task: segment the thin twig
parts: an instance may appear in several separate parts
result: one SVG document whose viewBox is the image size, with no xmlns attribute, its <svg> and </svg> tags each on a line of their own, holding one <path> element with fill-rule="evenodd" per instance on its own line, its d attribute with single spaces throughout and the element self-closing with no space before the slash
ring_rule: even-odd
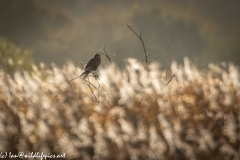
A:
<svg viewBox="0 0 240 160">
<path fill-rule="evenodd" d="M 97 102 L 98 99 L 94 93 L 91 87 L 91 86 L 96 90 L 99 92 L 99 86 L 98 88 L 93 84 L 89 81 L 89 78 L 88 80 L 81 78 L 82 77 L 78 75 L 78 76 L 68 81 L 70 82 L 78 78 L 79 78 L 85 81 L 85 83 L 86 81 L 89 88 L 90 88 L 91 92 L 96 100 Z M 98 84 L 99 84 L 99 83 L 98 82 Z M 99 98 L 99 95 L 98 96 Z"/>
<path fill-rule="evenodd" d="M 44 79 L 45 83 L 51 84 L 55 84 L 53 83 L 47 82 L 45 76 L 41 70 L 42 74 L 42 75 Z"/>
<path fill-rule="evenodd" d="M 170 83 L 175 76 L 175 73 L 174 73 L 166 84 L 166 86 Z"/>
<path fill-rule="evenodd" d="M 97 101 L 98 100 L 93 91 L 90 85 L 91 84 L 87 84 L 91 91 L 91 92 L 96 100 Z"/>
<path fill-rule="evenodd" d="M 98 88 L 97 88 L 94 86 L 97 91 L 98 95 L 98 99 L 99 97 L 99 92 L 100 84 L 98 80 L 100 80 L 98 76 L 99 75 L 95 75 L 94 71 L 93 74 L 98 84 Z"/>
<path fill-rule="evenodd" d="M 98 87 L 97 91 L 98 95 L 98 99 L 99 98 L 99 94 L 100 84 L 98 80 L 97 79 Z"/>
<path fill-rule="evenodd" d="M 82 66 L 78 68 L 84 69 L 84 65 L 82 64 L 85 62 L 80 62 L 78 63 Z"/>
<path fill-rule="evenodd" d="M 84 79 L 79 76 L 78 76 L 68 81 L 70 82 L 78 78 L 79 78 L 90 84 L 92 86 L 97 90 L 97 87 L 93 85 L 90 81 Z"/>
<path fill-rule="evenodd" d="M 76 77 L 68 81 L 70 82 L 78 78 L 82 78 L 79 76 Z"/>
<path fill-rule="evenodd" d="M 145 45 L 141 36 L 141 32 L 139 35 L 132 29 L 130 25 L 127 24 L 127 25 L 132 32 L 141 40 L 143 46 L 145 58 L 146 65 L 148 65 L 148 56 L 151 54 L 147 55 Z"/>
<path fill-rule="evenodd" d="M 173 31 L 174 28 L 172 28 L 172 38 L 169 44 L 169 45 L 164 53 L 158 56 L 153 59 L 147 64 L 148 66 L 155 60 L 160 57 L 164 55 L 166 55 L 167 52 L 171 45 L 174 38 Z"/>
<path fill-rule="evenodd" d="M 105 51 L 106 46 L 106 44 L 103 48 L 103 50 L 105 54 L 101 53 L 105 56 L 106 56 L 110 63 L 111 65 L 111 60 L 106 50 Z"/>
<path fill-rule="evenodd" d="M 89 81 L 85 80 L 85 81 L 97 90 L 97 87 L 94 85 Z"/>
</svg>

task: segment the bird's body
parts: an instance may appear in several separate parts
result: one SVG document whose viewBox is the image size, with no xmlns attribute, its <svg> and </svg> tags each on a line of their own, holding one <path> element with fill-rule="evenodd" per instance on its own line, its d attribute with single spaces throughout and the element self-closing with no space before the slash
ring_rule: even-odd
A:
<svg viewBox="0 0 240 160">
<path fill-rule="evenodd" d="M 85 70 L 81 75 L 82 76 L 84 75 L 83 79 L 85 79 L 90 72 L 97 70 L 97 69 L 101 63 L 101 57 L 99 53 L 95 53 L 94 57 L 91 59 L 90 59 L 88 63 L 84 66 Z"/>
</svg>

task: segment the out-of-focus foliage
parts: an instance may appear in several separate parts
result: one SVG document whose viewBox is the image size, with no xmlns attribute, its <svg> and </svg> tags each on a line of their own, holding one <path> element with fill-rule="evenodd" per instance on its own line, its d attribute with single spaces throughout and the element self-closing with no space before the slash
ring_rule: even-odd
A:
<svg viewBox="0 0 240 160">
<path fill-rule="evenodd" d="M 100 86 L 98 91 L 93 88 L 95 96 L 99 94 L 98 101 L 96 102 L 86 82 L 80 79 L 76 79 L 70 82 L 69 80 L 84 72 L 69 62 L 62 68 L 53 66 L 52 70 L 47 71 L 47 80 L 42 77 L 41 69 L 34 68 L 34 73 L 31 77 L 27 72 L 14 74 L 14 80 L 1 70 L 0 87 L 0 151 L 16 153 L 20 151 L 27 153 L 32 152 L 57 153 L 66 153 L 67 159 L 93 159 L 97 160 L 106 159 L 118 160 L 133 159 L 190 159 L 195 160 L 216 159 L 220 160 L 227 159 L 239 159 L 240 133 L 240 75 L 238 67 L 231 64 L 223 63 L 219 65 L 209 64 L 208 70 L 202 71 L 197 69 L 188 59 L 184 59 L 184 66 L 179 65 L 175 62 L 172 63 L 171 72 L 177 74 L 166 87 L 166 73 L 155 62 L 147 68 L 135 59 L 128 59 L 124 70 L 119 70 L 114 64 L 100 71 L 99 82 Z M 90 80 L 97 88 L 98 84 L 94 78 L 90 76 Z"/>
<path fill-rule="evenodd" d="M 33 63 L 32 55 L 30 51 L 22 49 L 18 47 L 12 43 L 0 37 L 0 64 L 1 68 L 8 72 L 8 73 L 12 74 L 17 70 L 24 70 L 29 72 L 32 71 L 32 67 Z"/>
</svg>

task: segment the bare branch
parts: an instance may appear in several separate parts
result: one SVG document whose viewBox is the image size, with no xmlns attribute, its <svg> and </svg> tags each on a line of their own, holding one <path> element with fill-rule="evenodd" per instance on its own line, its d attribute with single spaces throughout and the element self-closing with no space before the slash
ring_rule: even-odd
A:
<svg viewBox="0 0 240 160">
<path fill-rule="evenodd" d="M 44 79 L 45 83 L 50 84 L 55 84 L 53 83 L 47 82 L 44 74 L 43 75 L 43 71 L 41 71 L 42 75 Z"/>
<path fill-rule="evenodd" d="M 92 87 L 96 90 L 97 90 L 98 94 L 99 92 L 99 85 L 98 87 L 98 88 L 93 84 L 89 81 L 89 78 L 88 80 L 81 78 L 82 77 L 78 75 L 78 76 L 68 81 L 70 82 L 78 78 L 80 78 L 80 79 L 85 81 L 86 83 L 87 81 L 87 85 L 91 91 L 91 92 L 96 100 L 97 102 L 98 99 L 94 93 Z M 98 81 L 97 80 L 98 84 L 100 85 Z M 99 98 L 99 93 L 98 96 Z"/>
<path fill-rule="evenodd" d="M 79 76 L 78 76 L 68 81 L 70 82 L 78 78 L 79 78 L 83 79 Z"/>
<path fill-rule="evenodd" d="M 82 78 L 78 75 L 78 76 L 68 81 L 70 82 L 78 78 L 81 78 L 79 79 L 83 80 L 88 83 L 92 86 L 97 90 L 97 87 L 93 85 L 90 81 Z"/>
<path fill-rule="evenodd" d="M 127 24 L 127 25 L 132 32 L 141 40 L 143 46 L 145 58 L 146 65 L 148 65 L 148 57 L 146 51 L 145 45 L 141 36 L 141 32 L 139 35 L 132 29 L 130 25 Z"/>
<path fill-rule="evenodd" d="M 156 57 L 150 61 L 147 65 L 149 65 L 155 60 L 160 57 L 164 55 L 166 55 L 167 52 L 171 45 L 174 38 L 173 31 L 174 28 L 172 28 L 172 38 L 169 44 L 169 45 L 164 53 Z"/>
<path fill-rule="evenodd" d="M 78 68 L 84 69 L 84 65 L 82 64 L 85 62 L 80 62 L 78 63 L 82 66 Z"/>
<path fill-rule="evenodd" d="M 105 54 L 101 53 L 105 56 L 106 56 L 110 63 L 111 63 L 111 60 L 108 54 L 107 53 L 106 49 L 105 51 L 106 46 L 106 44 L 103 49 L 103 50 Z"/>
<path fill-rule="evenodd" d="M 96 100 L 97 101 L 98 100 L 93 91 L 90 85 L 91 84 L 87 84 L 89 88 L 91 91 L 91 92 Z"/>
<path fill-rule="evenodd" d="M 87 80 L 84 80 L 89 84 L 87 84 L 91 91 L 91 92 L 98 103 L 99 93 L 99 91 L 100 85 L 97 79 L 99 77 L 96 78 L 95 76 L 95 78 L 98 83 L 98 88 L 89 81 L 89 78 L 87 82 Z M 93 91 L 90 85 L 92 85 L 95 89 L 96 91 L 97 89 L 98 96 L 97 98 Z"/>
<path fill-rule="evenodd" d="M 166 84 L 167 85 L 170 83 L 175 76 L 175 73 L 174 73 Z"/>
<path fill-rule="evenodd" d="M 100 84 L 98 80 L 96 78 L 98 85 L 98 90 L 97 88 L 98 97 L 99 99 L 99 92 Z"/>
<path fill-rule="evenodd" d="M 97 87 L 90 82 L 91 81 L 83 80 L 85 81 L 90 85 L 96 89 L 97 91 Z"/>
</svg>

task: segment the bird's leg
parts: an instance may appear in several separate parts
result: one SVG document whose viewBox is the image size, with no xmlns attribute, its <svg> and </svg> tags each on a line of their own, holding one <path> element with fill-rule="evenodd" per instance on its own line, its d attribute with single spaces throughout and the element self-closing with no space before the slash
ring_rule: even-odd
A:
<svg viewBox="0 0 240 160">
<path fill-rule="evenodd" d="M 93 73 L 93 75 L 95 78 L 96 80 L 98 77 L 98 73 L 97 75 L 95 71 L 91 72 Z"/>
</svg>

